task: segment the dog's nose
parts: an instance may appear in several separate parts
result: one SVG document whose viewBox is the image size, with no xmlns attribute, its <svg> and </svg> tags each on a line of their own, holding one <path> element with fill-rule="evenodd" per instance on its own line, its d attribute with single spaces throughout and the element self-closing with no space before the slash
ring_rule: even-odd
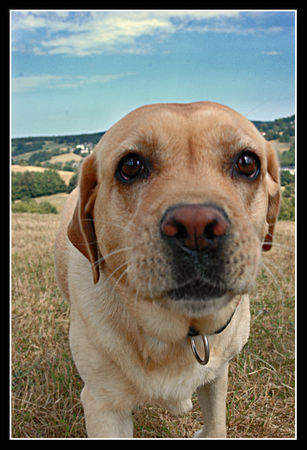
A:
<svg viewBox="0 0 307 450">
<path fill-rule="evenodd" d="M 211 205 L 193 204 L 186 204 L 172 207 L 167 210 L 162 218 L 160 226 L 162 237 L 166 239 L 170 245 L 184 247 L 193 251 L 199 251 L 217 249 L 220 244 L 222 237 L 226 235 L 229 224 L 226 214 L 221 210 L 215 206 Z"/>
</svg>

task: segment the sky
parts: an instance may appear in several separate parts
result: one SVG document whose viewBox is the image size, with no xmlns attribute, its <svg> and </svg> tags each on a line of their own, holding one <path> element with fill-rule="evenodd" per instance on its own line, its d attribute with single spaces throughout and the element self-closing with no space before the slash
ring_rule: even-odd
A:
<svg viewBox="0 0 307 450">
<path fill-rule="evenodd" d="M 11 10 L 11 137 L 44 136 L 78 134 L 104 131 L 131 110 L 148 103 L 170 102 L 183 103 L 204 100 L 214 101 L 230 106 L 252 120 L 271 120 L 295 114 L 295 11 L 277 10 L 249 11 L 235 10 Z"/>
</svg>

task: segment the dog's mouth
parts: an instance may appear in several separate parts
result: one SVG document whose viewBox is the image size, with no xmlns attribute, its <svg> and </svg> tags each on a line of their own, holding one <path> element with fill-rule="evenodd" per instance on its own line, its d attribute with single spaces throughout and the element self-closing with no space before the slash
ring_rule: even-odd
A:
<svg viewBox="0 0 307 450">
<path fill-rule="evenodd" d="M 183 284 L 177 285 L 173 288 L 168 290 L 167 293 L 168 300 L 167 304 L 169 308 L 174 308 L 182 313 L 192 316 L 198 317 L 206 314 L 210 314 L 227 304 L 233 296 L 233 294 L 224 283 L 214 283 L 214 281 L 198 279 L 191 280 Z"/>
<path fill-rule="evenodd" d="M 201 301 L 211 300 L 217 298 L 224 296 L 227 292 L 226 286 L 219 284 L 219 285 L 205 281 L 197 279 L 178 286 L 168 291 L 168 296 L 173 300 Z"/>
</svg>

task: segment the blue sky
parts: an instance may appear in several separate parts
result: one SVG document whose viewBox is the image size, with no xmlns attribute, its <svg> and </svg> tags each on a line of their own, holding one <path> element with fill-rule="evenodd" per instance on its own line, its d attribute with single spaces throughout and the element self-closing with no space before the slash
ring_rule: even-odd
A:
<svg viewBox="0 0 307 450">
<path fill-rule="evenodd" d="M 11 129 L 12 137 L 90 133 L 107 129 L 126 113 L 143 104 L 162 102 L 186 102 L 204 100 L 216 101 L 234 108 L 252 120 L 271 120 L 293 114 L 295 110 L 295 11 L 191 10 L 126 10 L 120 11 L 90 10 L 86 11 L 46 10 L 11 10 Z"/>
</svg>

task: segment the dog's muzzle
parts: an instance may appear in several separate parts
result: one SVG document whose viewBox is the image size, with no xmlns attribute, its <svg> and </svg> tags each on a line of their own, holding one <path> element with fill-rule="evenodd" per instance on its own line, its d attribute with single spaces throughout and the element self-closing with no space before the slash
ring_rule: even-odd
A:
<svg viewBox="0 0 307 450">
<path fill-rule="evenodd" d="M 215 205 L 209 204 L 180 204 L 168 208 L 164 214 L 160 223 L 160 233 L 163 240 L 172 256 L 174 287 L 168 293 L 171 298 L 176 299 L 198 300 L 203 299 L 221 297 L 227 292 L 224 276 L 224 265 L 221 258 L 223 246 L 229 232 L 230 222 L 225 211 Z"/>
</svg>

